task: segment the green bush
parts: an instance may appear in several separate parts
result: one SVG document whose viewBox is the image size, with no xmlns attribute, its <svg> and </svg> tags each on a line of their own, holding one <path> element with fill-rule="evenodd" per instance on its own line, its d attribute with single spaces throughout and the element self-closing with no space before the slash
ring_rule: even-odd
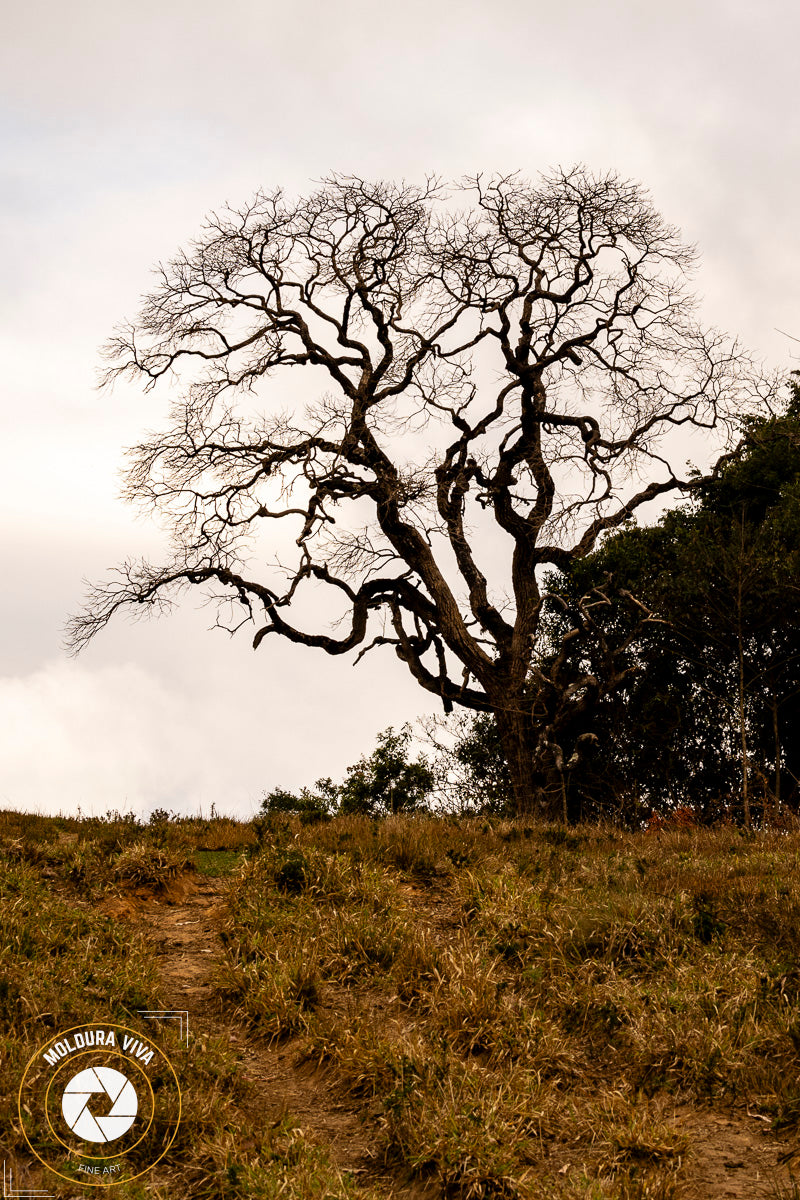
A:
<svg viewBox="0 0 800 1200">
<path fill-rule="evenodd" d="M 411 731 L 407 724 L 397 733 L 390 727 L 378 736 L 378 744 L 372 754 L 348 769 L 346 779 L 339 790 L 340 810 L 343 814 L 359 814 L 372 816 L 422 810 L 435 781 L 433 772 L 424 757 L 409 762 L 408 753 Z"/>
<path fill-rule="evenodd" d="M 435 784 L 435 775 L 425 758 L 409 760 L 410 726 L 405 725 L 398 733 L 391 726 L 378 736 L 376 748 L 369 757 L 363 757 L 347 770 L 346 777 L 342 784 L 336 785 L 330 777 L 317 780 L 313 789 L 303 788 L 298 795 L 279 787 L 266 794 L 260 808 L 265 817 L 298 816 L 302 825 L 309 825 L 328 820 L 335 815 L 361 815 L 373 817 L 424 810 L 428 796 Z"/>
<path fill-rule="evenodd" d="M 298 795 L 281 788 L 274 789 L 264 797 L 261 807 L 263 813 L 268 816 L 280 814 L 298 816 L 302 824 L 309 825 L 330 819 L 336 806 L 336 788 L 330 779 L 320 779 L 316 785 L 316 793 L 304 788 Z"/>
</svg>

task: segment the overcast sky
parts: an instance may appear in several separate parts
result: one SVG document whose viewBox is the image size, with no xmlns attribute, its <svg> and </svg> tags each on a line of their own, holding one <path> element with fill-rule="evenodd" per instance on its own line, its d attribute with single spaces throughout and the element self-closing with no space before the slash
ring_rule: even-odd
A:
<svg viewBox="0 0 800 1200">
<path fill-rule="evenodd" d="M 800 9 L 794 1 L 677 0 L 666 6 L 630 0 L 547 1 L 276 4 L 271 0 L 30 1 L 4 8 L 0 71 L 2 103 L 2 433 L 0 729 L 0 806 L 62 812 L 166 808 L 251 814 L 266 789 L 307 785 L 321 774 L 337 776 L 373 744 L 376 732 L 433 708 L 390 652 L 355 666 L 271 638 L 254 654 L 247 639 L 209 632 L 210 612 L 192 606 L 163 621 L 109 627 L 77 661 L 62 651 L 64 619 L 81 604 L 83 584 L 126 555 L 158 551 L 158 533 L 121 504 L 118 495 L 122 449 L 165 418 L 166 394 L 124 385 L 109 395 L 95 391 L 98 351 L 116 323 L 135 315 L 153 265 L 193 237 L 209 209 L 248 198 L 258 185 L 300 191 L 332 170 L 415 181 L 432 171 L 451 179 L 476 170 L 537 172 L 580 162 L 642 181 L 659 209 L 702 253 L 697 283 L 704 321 L 732 332 L 771 366 L 789 369 L 798 347 L 775 330 L 800 334 L 800 127 L 796 70 Z"/>
</svg>

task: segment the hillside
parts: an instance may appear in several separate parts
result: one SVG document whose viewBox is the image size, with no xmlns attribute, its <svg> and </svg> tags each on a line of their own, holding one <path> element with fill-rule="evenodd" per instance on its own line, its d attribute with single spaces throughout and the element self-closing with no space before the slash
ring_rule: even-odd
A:
<svg viewBox="0 0 800 1200">
<path fill-rule="evenodd" d="M 59 1198 L 96 1194 L 96 1188 L 65 1185 L 40 1167 L 22 1136 L 15 1102 L 22 1072 L 37 1047 L 58 1030 L 101 1019 L 143 1029 L 139 1010 L 189 1010 L 188 1049 L 175 1022 L 163 1034 L 184 1095 L 178 1137 L 162 1161 L 138 1181 L 113 1187 L 114 1197 L 322 1200 L 422 1197 L 662 1200 L 800 1196 L 792 1178 L 800 1117 L 800 834 L 680 830 L 636 834 L 479 819 L 342 819 L 306 826 L 286 817 L 244 825 L 228 820 L 75 820 L 1 813 L 0 1010 L 4 1039 L 0 1071 L 4 1157 L 18 1189 L 44 1188 Z"/>
</svg>

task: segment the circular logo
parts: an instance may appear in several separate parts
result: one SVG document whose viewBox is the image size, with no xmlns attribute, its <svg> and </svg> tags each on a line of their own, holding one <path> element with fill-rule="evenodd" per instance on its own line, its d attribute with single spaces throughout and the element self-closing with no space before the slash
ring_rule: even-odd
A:
<svg viewBox="0 0 800 1200">
<path fill-rule="evenodd" d="M 21 1128 L 30 1149 L 47 1169 L 69 1182 L 101 1187 L 130 1181 L 141 1176 L 165 1156 L 176 1136 L 181 1114 L 181 1096 L 177 1076 L 168 1057 L 148 1033 L 109 1023 L 78 1026 L 55 1035 L 36 1052 L 26 1067 L 19 1090 L 18 1105 Z"/>
<path fill-rule="evenodd" d="M 132 1084 L 121 1072 L 106 1066 L 96 1066 L 80 1071 L 66 1085 L 62 1098 L 62 1114 L 70 1130 L 80 1138 L 93 1142 L 106 1143 L 116 1140 L 130 1129 L 136 1117 L 138 1109 L 138 1097 Z M 99 1093 L 106 1096 L 112 1104 L 106 1115 L 93 1115 L 88 1102 Z"/>
</svg>

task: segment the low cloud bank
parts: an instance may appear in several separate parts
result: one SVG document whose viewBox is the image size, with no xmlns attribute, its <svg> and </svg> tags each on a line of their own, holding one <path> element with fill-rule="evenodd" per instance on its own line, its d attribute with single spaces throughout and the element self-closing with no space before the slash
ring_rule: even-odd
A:
<svg viewBox="0 0 800 1200">
<path fill-rule="evenodd" d="M 0 678 L 0 806 L 49 813 L 101 815 L 112 808 L 147 815 L 153 808 L 162 807 L 188 813 L 208 810 L 213 801 L 219 810 L 246 817 L 254 811 L 273 771 L 266 766 L 273 755 L 255 718 L 243 727 L 242 713 L 207 695 L 189 695 L 171 687 L 132 663 L 91 668 L 71 662 L 53 662 L 26 677 Z"/>
<path fill-rule="evenodd" d="M 354 671 L 312 652 L 298 655 L 294 647 L 276 646 L 258 662 L 246 646 L 208 641 L 204 658 L 169 651 L 167 640 L 153 638 L 143 662 L 94 663 L 55 658 L 34 671 L 0 677 L 0 807 L 47 813 L 102 815 L 114 809 L 146 817 L 156 807 L 184 814 L 209 813 L 212 803 L 220 813 L 248 818 L 258 810 L 263 795 L 275 787 L 299 788 L 326 774 L 340 779 L 348 765 L 372 749 L 377 732 L 391 724 L 397 727 L 420 711 L 426 698 L 396 663 L 388 676 L 385 662 L 375 658 Z"/>
</svg>

